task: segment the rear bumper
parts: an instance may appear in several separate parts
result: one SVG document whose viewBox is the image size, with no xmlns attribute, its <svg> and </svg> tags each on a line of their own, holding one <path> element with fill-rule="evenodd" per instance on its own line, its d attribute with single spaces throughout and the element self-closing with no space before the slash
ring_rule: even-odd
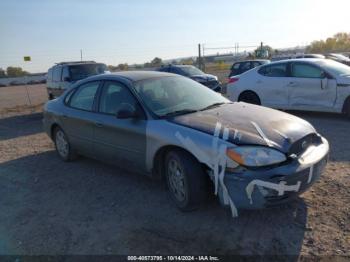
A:
<svg viewBox="0 0 350 262">
<path fill-rule="evenodd" d="M 321 145 L 312 148 L 299 157 L 291 160 L 288 164 L 268 169 L 260 170 L 254 170 L 242 169 L 242 171 L 235 173 L 226 173 L 224 181 L 230 196 L 236 207 L 243 209 L 257 209 L 266 208 L 285 203 L 293 199 L 304 192 L 318 180 L 323 172 L 327 163 L 328 159 L 329 146 L 327 141 L 323 137 Z M 219 190 L 221 203 L 223 202 L 222 190 Z"/>
</svg>

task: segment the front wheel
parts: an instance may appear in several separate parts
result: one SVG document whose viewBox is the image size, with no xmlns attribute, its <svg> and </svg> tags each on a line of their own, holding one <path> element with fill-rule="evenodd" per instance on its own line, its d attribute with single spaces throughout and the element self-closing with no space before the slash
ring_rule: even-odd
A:
<svg viewBox="0 0 350 262">
<path fill-rule="evenodd" d="M 203 170 L 199 162 L 190 154 L 184 151 L 179 150 L 175 150 L 168 153 L 165 160 L 165 166 L 166 178 L 171 197 L 181 211 L 189 211 L 197 208 L 204 202 L 208 195 L 208 182 L 209 178 Z"/>
</svg>

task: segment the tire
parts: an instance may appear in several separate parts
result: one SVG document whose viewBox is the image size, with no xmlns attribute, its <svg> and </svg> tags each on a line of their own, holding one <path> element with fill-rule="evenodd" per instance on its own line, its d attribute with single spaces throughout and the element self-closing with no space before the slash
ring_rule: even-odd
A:
<svg viewBox="0 0 350 262">
<path fill-rule="evenodd" d="M 345 101 L 344 103 L 343 110 L 342 110 L 345 115 L 350 118 L 350 97 L 348 97 Z"/>
<path fill-rule="evenodd" d="M 246 92 L 241 93 L 238 99 L 239 102 L 244 102 L 257 105 L 261 105 L 261 102 L 258 96 L 253 92 L 249 91 L 244 91 Z"/>
<path fill-rule="evenodd" d="M 49 100 L 53 100 L 54 98 L 52 94 L 49 94 L 48 98 Z"/>
<path fill-rule="evenodd" d="M 165 174 L 168 187 L 171 197 L 179 209 L 183 211 L 190 211 L 198 208 L 207 199 L 208 195 L 209 178 L 202 168 L 200 164 L 193 156 L 186 152 L 181 150 L 173 150 L 166 155 L 165 162 Z"/>
<path fill-rule="evenodd" d="M 63 161 L 68 162 L 76 159 L 77 158 L 77 154 L 76 153 L 71 146 L 67 137 L 63 130 L 59 127 L 56 127 L 54 131 L 54 137 L 53 135 L 56 151 L 59 156 Z"/>
</svg>

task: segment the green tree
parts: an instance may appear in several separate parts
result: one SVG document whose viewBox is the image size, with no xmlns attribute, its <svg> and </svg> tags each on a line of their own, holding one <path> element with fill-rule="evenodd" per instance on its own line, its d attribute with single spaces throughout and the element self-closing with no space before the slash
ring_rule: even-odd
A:
<svg viewBox="0 0 350 262">
<path fill-rule="evenodd" d="M 151 61 L 151 65 L 154 66 L 160 66 L 162 63 L 162 59 L 158 57 L 156 57 Z"/>
<path fill-rule="evenodd" d="M 118 69 L 123 71 L 124 70 L 128 70 L 128 64 L 126 63 L 122 64 L 120 64 L 118 65 Z"/>
<path fill-rule="evenodd" d="M 1 67 L 0 70 L 0 78 L 5 78 L 6 76 L 5 69 L 4 71 Z"/>
<path fill-rule="evenodd" d="M 6 72 L 7 76 L 10 77 L 18 77 L 28 75 L 29 73 L 25 71 L 20 67 L 7 67 Z"/>
<path fill-rule="evenodd" d="M 108 70 L 112 72 L 117 71 L 118 67 L 117 66 L 109 65 L 108 66 Z"/>
<path fill-rule="evenodd" d="M 307 48 L 307 52 L 314 53 L 338 52 L 349 51 L 350 49 L 350 33 L 347 33 L 341 32 L 336 34 L 332 37 L 330 37 L 325 40 L 321 40 L 313 41 Z"/>
</svg>

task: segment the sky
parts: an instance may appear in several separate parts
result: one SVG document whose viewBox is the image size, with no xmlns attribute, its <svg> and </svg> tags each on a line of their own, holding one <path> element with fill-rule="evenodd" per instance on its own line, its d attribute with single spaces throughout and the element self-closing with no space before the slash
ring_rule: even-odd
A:
<svg viewBox="0 0 350 262">
<path fill-rule="evenodd" d="M 326 39 L 338 32 L 350 32 L 349 12 L 350 8 L 350 0 L 231 0 L 175 0 L 171 1 L 157 0 L 68 0 L 52 1 L 48 0 L 0 0 L 0 68 L 11 66 L 20 66 L 30 72 L 44 72 L 56 62 L 80 60 L 80 50 L 82 50 L 83 60 L 92 60 L 114 65 L 121 63 L 143 63 L 152 60 L 155 56 L 167 59 L 198 55 L 198 43 L 204 44 L 205 48 L 234 46 L 238 42 L 240 47 L 246 46 L 259 45 L 261 41 L 276 49 L 308 44 L 314 40 Z M 23 62 L 23 56 L 31 56 L 32 62 Z"/>
</svg>

